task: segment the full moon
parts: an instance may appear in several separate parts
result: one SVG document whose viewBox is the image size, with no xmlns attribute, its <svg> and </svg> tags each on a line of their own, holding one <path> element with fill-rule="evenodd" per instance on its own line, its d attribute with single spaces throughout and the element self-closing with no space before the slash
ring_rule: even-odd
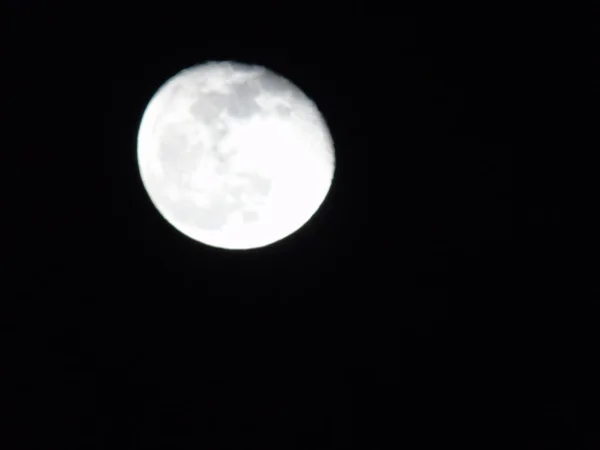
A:
<svg viewBox="0 0 600 450">
<path fill-rule="evenodd" d="M 324 119 L 314 102 L 289 80 L 261 66 L 214 61 L 184 69 L 165 82 L 150 100 L 142 116 L 138 135 L 137 156 L 141 179 L 151 201 L 164 219 L 183 234 L 206 245 L 227 249 L 248 249 L 266 246 L 291 235 L 307 223 L 324 201 L 332 183 L 335 167 L 335 153 L 332 139 Z"/>
</svg>

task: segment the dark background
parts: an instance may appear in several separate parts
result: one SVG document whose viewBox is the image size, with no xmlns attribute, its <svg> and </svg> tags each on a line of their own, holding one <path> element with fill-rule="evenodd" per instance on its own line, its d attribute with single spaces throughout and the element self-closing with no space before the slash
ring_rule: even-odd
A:
<svg viewBox="0 0 600 450">
<path fill-rule="evenodd" d="M 179 6 L 175 4 L 100 6 L 85 2 L 7 3 L 2 22 L 2 123 L 8 137 L 3 147 L 3 254 L 5 282 L 1 309 L 0 402 L 0 446 L 4 449 L 220 449 L 431 448 L 438 446 L 555 449 L 599 448 L 593 386 L 595 318 L 592 299 L 575 295 L 559 267 L 564 249 L 554 233 L 559 220 L 557 181 L 533 149 L 554 145 L 559 137 L 548 113 L 561 88 L 555 85 L 550 101 L 539 68 L 548 50 L 527 40 L 530 29 L 490 11 L 440 10 L 435 14 L 378 12 L 356 3 L 291 5 L 278 3 Z M 335 180 L 322 208 L 300 232 L 267 248 L 243 252 L 222 251 L 191 241 L 163 221 L 145 194 L 136 165 L 136 134 L 145 106 L 158 87 L 178 70 L 213 58 L 261 64 L 291 79 L 319 105 L 334 137 L 337 160 Z M 512 154 L 524 162 L 517 209 L 513 208 Z M 518 242 L 512 232 L 517 222 L 521 231 Z"/>
</svg>

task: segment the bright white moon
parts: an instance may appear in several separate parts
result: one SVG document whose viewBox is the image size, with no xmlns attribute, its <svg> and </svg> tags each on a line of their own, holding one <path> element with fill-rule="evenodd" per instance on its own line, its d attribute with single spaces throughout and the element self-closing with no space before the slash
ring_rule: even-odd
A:
<svg viewBox="0 0 600 450">
<path fill-rule="evenodd" d="M 141 178 L 151 200 L 159 212 L 171 225 L 190 238 L 211 246 L 229 249 L 247 249 L 265 246 L 287 237 L 303 226 L 320 207 L 330 188 L 335 168 L 335 156 L 332 140 L 324 120 L 315 104 L 290 81 L 262 67 L 230 62 L 210 62 L 183 70 L 162 85 L 150 101 L 143 115 L 139 129 L 137 155 Z"/>
</svg>

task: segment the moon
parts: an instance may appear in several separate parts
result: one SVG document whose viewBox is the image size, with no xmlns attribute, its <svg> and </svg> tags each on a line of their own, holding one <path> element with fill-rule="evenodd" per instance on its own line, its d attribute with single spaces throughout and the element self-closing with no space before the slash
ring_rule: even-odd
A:
<svg viewBox="0 0 600 450">
<path fill-rule="evenodd" d="M 291 235 L 306 224 L 319 208 L 328 194 L 335 171 L 335 154 L 333 141 L 322 115 L 314 102 L 288 79 L 264 67 L 228 61 L 211 61 L 179 71 L 165 82 L 151 98 L 142 116 L 138 133 L 137 158 L 141 179 L 151 201 L 162 217 L 176 229 L 193 240 L 218 248 L 237 250 L 264 247 Z"/>
</svg>

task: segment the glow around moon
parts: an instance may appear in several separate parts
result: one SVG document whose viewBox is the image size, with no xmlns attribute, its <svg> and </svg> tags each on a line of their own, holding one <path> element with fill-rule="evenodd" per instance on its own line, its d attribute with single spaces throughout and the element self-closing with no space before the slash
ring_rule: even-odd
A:
<svg viewBox="0 0 600 450">
<path fill-rule="evenodd" d="M 332 139 L 317 106 L 290 81 L 262 67 L 229 62 L 211 62 L 181 71 L 160 87 L 149 103 L 143 115 L 139 129 L 137 155 L 141 178 L 151 200 L 160 214 L 174 227 L 192 239 L 211 246 L 232 249 L 247 249 L 265 246 L 285 238 L 303 226 L 320 207 L 330 188 L 335 168 L 335 157 Z"/>
</svg>

